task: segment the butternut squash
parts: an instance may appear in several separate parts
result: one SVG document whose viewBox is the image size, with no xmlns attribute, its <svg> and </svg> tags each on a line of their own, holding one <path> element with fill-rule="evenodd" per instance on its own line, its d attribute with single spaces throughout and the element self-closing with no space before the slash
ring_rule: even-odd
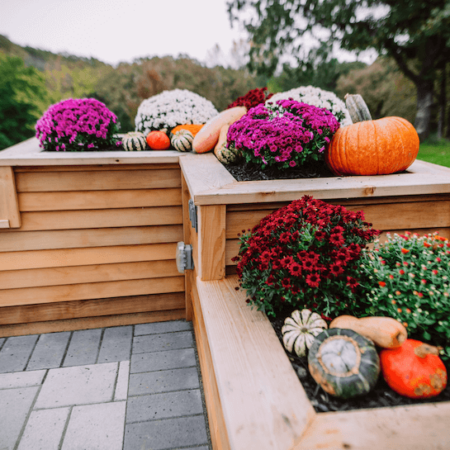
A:
<svg viewBox="0 0 450 450">
<path fill-rule="evenodd" d="M 205 153 L 212 150 L 216 145 L 219 139 L 219 135 L 222 127 L 233 123 L 240 119 L 248 110 L 244 107 L 236 107 L 229 109 L 222 112 L 208 121 L 195 136 L 193 143 L 193 151 L 196 153 Z"/>
<path fill-rule="evenodd" d="M 387 317 L 367 317 L 359 319 L 355 317 L 347 315 L 343 315 L 338 317 L 331 322 L 330 328 L 342 328 L 352 330 L 372 340 L 377 346 L 384 348 L 399 348 L 407 338 L 407 332 L 405 327 L 395 319 Z"/>
</svg>

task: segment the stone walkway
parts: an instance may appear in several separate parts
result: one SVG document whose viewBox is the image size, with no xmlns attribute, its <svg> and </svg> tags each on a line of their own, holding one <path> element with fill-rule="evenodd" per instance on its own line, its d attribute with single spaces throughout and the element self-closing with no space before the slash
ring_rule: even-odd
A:
<svg viewBox="0 0 450 450">
<path fill-rule="evenodd" d="M 197 357 L 191 323 L 182 320 L 140 325 L 5 338 L 0 338 L 0 450 L 150 450 L 186 449 L 207 450 L 211 448 Z"/>
</svg>

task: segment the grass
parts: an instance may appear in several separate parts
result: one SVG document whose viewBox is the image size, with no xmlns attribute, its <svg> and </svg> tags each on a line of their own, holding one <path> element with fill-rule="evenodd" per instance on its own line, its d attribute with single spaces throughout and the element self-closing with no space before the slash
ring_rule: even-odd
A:
<svg viewBox="0 0 450 450">
<path fill-rule="evenodd" d="M 417 159 L 440 165 L 450 167 L 450 141 L 446 140 L 442 140 L 438 141 L 434 140 L 428 140 L 421 144 L 419 152 Z"/>
</svg>

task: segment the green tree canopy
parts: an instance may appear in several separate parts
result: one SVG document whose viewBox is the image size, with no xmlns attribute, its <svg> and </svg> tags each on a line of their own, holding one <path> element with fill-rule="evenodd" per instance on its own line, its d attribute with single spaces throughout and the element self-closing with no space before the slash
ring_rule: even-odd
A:
<svg viewBox="0 0 450 450">
<path fill-rule="evenodd" d="M 319 41 L 339 44 L 342 49 L 358 52 L 373 48 L 380 54 L 389 56 L 394 59 L 402 73 L 415 84 L 417 93 L 417 110 L 415 125 L 421 138 L 425 138 L 429 132 L 435 82 L 438 72 L 444 69 L 450 55 L 450 0 L 286 0 L 282 2 L 275 0 L 232 0 L 228 5 L 231 20 L 239 20 L 239 14 L 251 38 L 250 66 L 265 72 L 273 73 L 283 55 L 290 54 L 298 55 L 305 39 L 314 35 Z"/>
</svg>

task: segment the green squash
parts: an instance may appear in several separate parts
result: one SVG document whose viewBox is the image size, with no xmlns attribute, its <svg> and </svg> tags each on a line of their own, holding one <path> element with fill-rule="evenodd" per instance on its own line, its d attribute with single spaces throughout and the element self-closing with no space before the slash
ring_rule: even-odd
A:
<svg viewBox="0 0 450 450">
<path fill-rule="evenodd" d="M 141 151 L 145 150 L 147 146 L 145 137 L 143 133 L 139 132 L 128 132 L 122 139 L 122 143 L 124 150 L 129 151 Z"/>
<path fill-rule="evenodd" d="M 182 152 L 188 152 L 192 150 L 192 145 L 194 138 L 193 134 L 187 130 L 180 130 L 173 135 L 171 139 L 171 144 L 177 151 Z"/>
<path fill-rule="evenodd" d="M 309 350 L 308 362 L 310 373 L 317 383 L 328 393 L 334 396 L 345 399 L 351 398 L 366 394 L 372 390 L 376 383 L 380 372 L 380 363 L 376 349 L 372 341 L 349 329 L 334 328 L 323 332 L 316 337 Z"/>
</svg>

